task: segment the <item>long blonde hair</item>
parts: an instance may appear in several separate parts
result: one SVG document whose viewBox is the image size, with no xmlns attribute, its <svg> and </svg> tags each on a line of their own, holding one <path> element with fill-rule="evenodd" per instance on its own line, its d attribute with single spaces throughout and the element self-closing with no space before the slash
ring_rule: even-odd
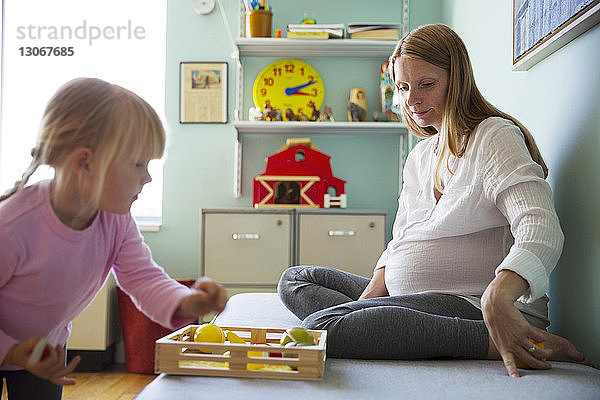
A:
<svg viewBox="0 0 600 400">
<path fill-rule="evenodd" d="M 144 157 L 149 159 L 160 158 L 165 150 L 165 131 L 158 115 L 148 103 L 131 91 L 99 79 L 91 78 L 78 78 L 65 83 L 50 100 L 44 112 L 36 145 L 32 151 L 32 161 L 20 179 L 0 200 L 4 200 L 23 189 L 31 176 L 39 166 L 45 164 L 56 168 L 64 164 L 70 154 L 75 150 L 82 147 L 90 149 L 99 163 L 99 177 L 89 200 L 92 205 L 98 204 L 107 169 L 116 158 L 125 155 L 134 159 Z"/>
<path fill-rule="evenodd" d="M 448 165 L 449 155 L 459 158 L 463 156 L 471 134 L 477 125 L 488 117 L 496 116 L 511 120 L 523 133 L 527 148 L 533 160 L 542 167 L 545 178 L 549 171 L 531 134 L 518 120 L 496 108 L 483 97 L 476 85 L 470 60 L 466 47 L 460 37 L 451 29 L 447 26 L 442 24 L 430 24 L 421 26 L 410 32 L 399 41 L 390 59 L 389 70 L 392 78 L 395 82 L 393 64 L 399 57 L 404 56 L 421 59 L 449 72 L 449 83 L 440 135 L 442 147 L 439 153 L 434 175 L 434 181 L 437 189 L 442 192 L 442 188 L 440 176 L 440 166 L 445 163 L 448 170 L 452 173 Z M 401 108 L 403 118 L 409 129 L 416 136 L 422 138 L 430 137 L 438 133 L 433 127 L 422 128 L 416 124 L 403 104 Z"/>
</svg>

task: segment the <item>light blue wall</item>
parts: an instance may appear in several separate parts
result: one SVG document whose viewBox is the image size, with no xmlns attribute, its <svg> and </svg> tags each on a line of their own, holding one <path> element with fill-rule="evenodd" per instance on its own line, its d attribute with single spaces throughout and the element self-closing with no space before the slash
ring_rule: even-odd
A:
<svg viewBox="0 0 600 400">
<path fill-rule="evenodd" d="M 531 130 L 549 167 L 549 181 L 553 189 L 556 207 L 566 238 L 563 254 L 551 277 L 550 292 L 550 331 L 569 337 L 596 365 L 600 364 L 600 230 L 600 181 L 598 174 L 600 167 L 600 76 L 597 69 L 600 64 L 600 24 L 596 26 L 525 72 L 511 71 L 512 33 L 512 2 L 491 0 L 447 0 L 444 5 L 448 24 L 460 34 L 469 49 L 478 85 L 485 97 L 495 105 L 517 118 Z"/>
<path fill-rule="evenodd" d="M 252 177 L 264 172 L 266 156 L 274 153 L 285 143 L 285 136 L 271 135 L 246 136 L 242 137 L 243 149 L 243 192 L 241 198 L 234 198 L 233 191 L 235 130 L 232 124 L 235 101 L 236 62 L 230 57 L 234 47 L 230 40 L 218 7 L 210 14 L 201 16 L 194 13 L 191 1 L 169 0 L 167 16 L 166 122 L 169 133 L 168 157 L 165 164 L 164 179 L 163 225 L 159 233 L 144 233 L 145 238 L 153 253 L 154 259 L 176 279 L 198 277 L 200 262 L 200 208 L 250 208 L 252 199 Z M 325 153 L 331 156 L 334 175 L 347 180 L 348 208 L 388 209 L 390 227 L 396 210 L 398 187 L 398 157 L 399 137 L 391 135 L 374 137 L 329 135 L 313 137 L 313 141 Z M 179 124 L 178 106 L 179 64 L 183 61 L 226 61 L 229 65 L 229 122 L 225 124 Z M 320 23 L 386 22 L 401 22 L 401 0 L 379 0 L 375 2 L 349 2 L 344 0 L 291 2 L 287 0 L 273 0 L 270 4 L 274 7 L 273 30 L 280 27 L 283 31 L 288 23 L 298 23 L 305 13 Z M 371 112 L 378 106 L 378 73 L 381 60 L 366 60 L 358 58 L 304 59 L 315 66 L 325 80 L 326 92 L 325 103 L 332 106 L 336 120 L 346 120 L 345 105 L 349 89 L 353 87 L 367 88 L 368 107 Z M 421 2 L 410 13 L 411 25 L 438 21 L 442 16 L 441 0 Z M 258 72 L 272 58 L 244 59 L 246 89 L 244 106 L 246 115 L 253 80 Z M 238 0 L 217 0 L 223 4 L 235 38 L 239 34 Z"/>
</svg>

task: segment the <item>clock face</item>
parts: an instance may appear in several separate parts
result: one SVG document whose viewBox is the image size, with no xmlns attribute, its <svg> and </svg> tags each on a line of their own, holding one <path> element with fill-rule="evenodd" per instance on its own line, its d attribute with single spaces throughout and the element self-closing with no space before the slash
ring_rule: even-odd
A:
<svg viewBox="0 0 600 400">
<path fill-rule="evenodd" d="M 324 96 L 324 87 L 322 79 L 316 70 L 306 62 L 294 59 L 282 59 L 274 62 L 265 67 L 259 74 L 254 83 L 253 94 L 255 106 L 264 111 L 265 105 L 270 103 L 272 107 L 282 110 L 283 120 L 290 120 L 285 114 L 289 107 L 298 116 L 301 112 L 311 118 L 312 110 L 310 103 L 314 104 L 315 110 L 320 110 Z"/>
</svg>

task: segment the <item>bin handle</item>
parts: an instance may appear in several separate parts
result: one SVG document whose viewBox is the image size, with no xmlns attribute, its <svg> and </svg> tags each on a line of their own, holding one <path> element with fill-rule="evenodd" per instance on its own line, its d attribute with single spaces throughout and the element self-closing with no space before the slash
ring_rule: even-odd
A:
<svg viewBox="0 0 600 400">
<path fill-rule="evenodd" d="M 346 230 L 348 231 L 342 230 L 329 230 L 328 233 L 328 235 L 332 237 L 349 236 L 355 236 L 356 232 L 353 230 Z"/>
<path fill-rule="evenodd" d="M 260 239 L 260 235 L 256 233 L 233 233 L 232 235 L 232 239 L 235 240 L 256 240 Z"/>
</svg>

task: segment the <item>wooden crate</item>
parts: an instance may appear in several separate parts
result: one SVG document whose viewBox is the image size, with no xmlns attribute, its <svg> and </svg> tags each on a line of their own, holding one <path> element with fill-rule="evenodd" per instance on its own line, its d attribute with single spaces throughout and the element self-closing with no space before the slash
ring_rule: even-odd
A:
<svg viewBox="0 0 600 400">
<path fill-rule="evenodd" d="M 315 339 L 316 345 L 287 348 L 279 346 L 280 338 L 286 329 L 238 327 L 230 327 L 222 326 L 223 331 L 232 331 L 246 341 L 247 344 L 195 342 L 189 340 L 198 325 L 188 325 L 156 341 L 155 350 L 155 372 L 182 375 L 196 375 L 242 377 L 307 380 L 322 380 L 326 354 L 326 330 L 309 330 Z M 248 355 L 249 351 L 262 352 L 263 356 Z M 211 351 L 211 354 L 200 350 Z"/>
</svg>

